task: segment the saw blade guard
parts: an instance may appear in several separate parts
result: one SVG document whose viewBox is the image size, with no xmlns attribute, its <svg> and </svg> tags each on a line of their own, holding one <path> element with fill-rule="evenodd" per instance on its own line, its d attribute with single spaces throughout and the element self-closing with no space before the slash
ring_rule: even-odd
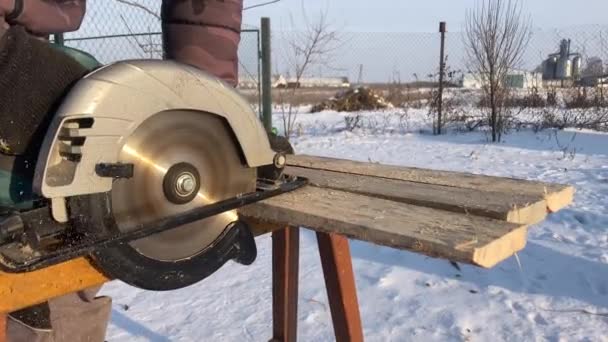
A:
<svg viewBox="0 0 608 342">
<path fill-rule="evenodd" d="M 101 164 L 116 164 L 124 144 L 140 125 L 153 115 L 176 109 L 200 113 L 204 115 L 215 115 L 226 121 L 242 154 L 244 164 L 252 168 L 273 164 L 276 153 L 271 148 L 266 131 L 255 113 L 247 102 L 236 90 L 220 80 L 196 68 L 173 61 L 149 60 L 133 60 L 114 63 L 98 69 L 79 81 L 65 98 L 52 122 L 39 155 L 34 180 L 34 190 L 39 194 L 53 201 L 57 210 L 57 217 L 61 216 L 61 200 L 70 197 L 111 191 L 114 179 L 97 174 L 96 167 Z"/>
</svg>

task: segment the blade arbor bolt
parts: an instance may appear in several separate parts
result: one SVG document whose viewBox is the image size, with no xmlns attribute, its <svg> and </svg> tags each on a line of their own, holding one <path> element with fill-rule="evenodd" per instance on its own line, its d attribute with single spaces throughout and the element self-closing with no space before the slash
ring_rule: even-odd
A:
<svg viewBox="0 0 608 342">
<path fill-rule="evenodd" d="M 172 166 L 167 172 L 163 180 L 163 188 L 166 198 L 171 202 L 177 204 L 186 204 L 193 200 L 197 195 L 200 189 L 200 175 L 195 167 L 188 163 L 179 163 Z"/>
<path fill-rule="evenodd" d="M 279 153 L 275 155 L 274 160 L 274 165 L 275 167 L 280 169 L 284 168 L 287 162 L 287 160 L 285 155 L 281 153 Z"/>
<path fill-rule="evenodd" d="M 196 180 L 193 174 L 186 172 L 186 173 L 179 175 L 177 179 L 176 186 L 176 191 L 179 195 L 183 196 L 187 196 L 191 194 L 195 190 L 196 184 Z"/>
</svg>

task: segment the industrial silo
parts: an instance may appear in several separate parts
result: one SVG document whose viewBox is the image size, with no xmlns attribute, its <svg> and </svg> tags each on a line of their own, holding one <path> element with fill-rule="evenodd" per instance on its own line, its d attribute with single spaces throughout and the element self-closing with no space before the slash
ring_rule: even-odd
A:
<svg viewBox="0 0 608 342">
<path fill-rule="evenodd" d="M 569 57 L 565 57 L 561 56 L 557 62 L 557 67 L 556 78 L 559 79 L 567 79 L 571 77 L 572 63 L 572 62 Z"/>
<path fill-rule="evenodd" d="M 556 78 L 557 68 L 557 63 L 558 59 L 557 56 L 549 56 L 544 62 L 543 78 L 546 80 L 551 80 Z"/>
<path fill-rule="evenodd" d="M 576 55 L 573 59 L 572 64 L 572 77 L 575 79 L 580 79 L 581 75 L 582 65 L 582 59 L 580 55 Z"/>
</svg>

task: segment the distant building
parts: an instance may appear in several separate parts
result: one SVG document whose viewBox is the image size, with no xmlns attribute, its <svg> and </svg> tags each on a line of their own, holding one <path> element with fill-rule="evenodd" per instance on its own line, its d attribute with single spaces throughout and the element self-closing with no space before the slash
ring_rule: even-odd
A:
<svg viewBox="0 0 608 342">
<path fill-rule="evenodd" d="M 472 73 L 465 73 L 462 77 L 460 82 L 460 86 L 463 88 L 470 89 L 480 89 L 482 88 L 482 84 L 480 75 Z"/>
<path fill-rule="evenodd" d="M 524 89 L 535 88 L 533 87 L 541 88 L 543 85 L 543 76 L 541 73 L 524 71 L 525 70 L 514 70 L 509 72 L 504 83 L 505 87 Z M 482 89 L 483 85 L 482 77 L 478 74 L 472 73 L 465 73 L 460 80 L 460 87 L 467 89 Z"/>
<path fill-rule="evenodd" d="M 287 85 L 287 81 L 283 75 L 279 75 L 274 77 L 273 78 L 272 83 L 272 87 L 275 88 L 283 88 Z"/>
<path fill-rule="evenodd" d="M 543 74 L 535 72 L 531 72 L 520 70 L 516 70 L 509 73 L 506 77 L 505 84 L 507 87 L 520 89 L 541 88 L 543 87 Z"/>
<path fill-rule="evenodd" d="M 259 85 L 258 83 L 259 79 L 250 75 L 244 74 L 239 76 L 238 87 L 242 89 L 257 89 Z M 286 87 L 285 86 L 287 83 L 286 78 L 281 75 L 272 76 L 271 85 L 274 88 Z"/>
<path fill-rule="evenodd" d="M 238 84 L 238 88 L 245 89 L 257 89 L 258 87 L 258 79 L 250 75 L 244 74 L 240 74 L 239 77 Z"/>
<path fill-rule="evenodd" d="M 608 74 L 601 76 L 591 76 L 583 77 L 580 82 L 581 85 L 591 87 L 599 87 L 608 88 Z"/>
<path fill-rule="evenodd" d="M 566 80 L 573 79 L 575 80 L 580 79 L 581 74 L 582 58 L 581 54 L 571 52 L 571 40 L 561 40 L 559 52 L 551 54 L 548 57 L 543 63 L 542 67 L 543 71 L 543 79 L 548 81 L 555 80 Z"/>
<path fill-rule="evenodd" d="M 303 77 L 298 80 L 295 78 L 287 78 L 289 79 L 282 78 L 280 82 L 276 82 L 274 86 L 280 88 L 328 88 L 349 88 L 351 85 L 347 77 L 320 77 L 316 78 L 312 77 Z"/>
</svg>

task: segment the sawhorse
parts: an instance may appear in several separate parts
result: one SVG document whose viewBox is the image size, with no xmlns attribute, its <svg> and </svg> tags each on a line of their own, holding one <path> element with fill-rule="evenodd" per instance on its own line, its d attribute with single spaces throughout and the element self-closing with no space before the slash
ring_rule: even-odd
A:
<svg viewBox="0 0 608 342">
<path fill-rule="evenodd" d="M 332 318 L 336 342 L 356 342 L 363 341 L 362 328 L 349 244 L 348 239 L 340 235 L 317 232 L 318 245 Z M 277 230 L 272 233 L 273 295 L 273 335 L 272 342 L 296 342 L 297 332 L 298 289 L 299 271 L 299 240 L 300 228 L 289 227 L 284 229 Z M 6 342 L 6 315 L 2 314 L 0 318 L 0 342 Z"/>
<path fill-rule="evenodd" d="M 316 234 L 334 330 L 336 342 L 343 342 L 350 341 L 354 342 L 363 341 L 363 334 L 348 238 L 340 235 L 317 232 Z M 270 342 L 294 342 L 297 338 L 298 282 L 299 268 L 299 228 L 289 227 L 272 233 L 273 294 L 273 338 Z"/>
</svg>

